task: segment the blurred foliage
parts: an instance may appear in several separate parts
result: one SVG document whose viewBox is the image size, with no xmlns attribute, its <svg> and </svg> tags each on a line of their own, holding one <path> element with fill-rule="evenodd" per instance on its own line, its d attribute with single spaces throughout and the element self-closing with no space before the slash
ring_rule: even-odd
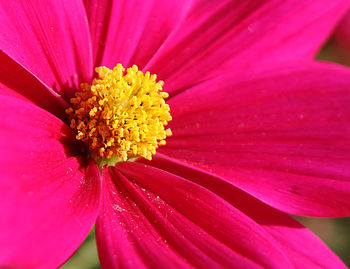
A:
<svg viewBox="0 0 350 269">
<path fill-rule="evenodd" d="M 344 65 L 349 66 L 350 66 L 350 50 L 343 47 L 339 45 L 338 44 L 334 39 L 330 39 L 322 49 L 316 59 L 324 61 L 333 62 Z"/>
<path fill-rule="evenodd" d="M 350 218 L 340 218 L 336 219 L 324 218 L 310 218 L 297 216 L 296 219 L 311 230 L 325 242 L 346 264 L 350 269 Z M 67 263 L 60 268 L 62 269 L 97 269 L 101 268 L 99 264 L 94 228 L 82 245 Z M 339 47 L 333 40 L 330 40 L 321 51 L 317 59 L 321 60 L 334 62 L 350 66 L 350 55 Z"/>
<path fill-rule="evenodd" d="M 88 236 L 84 242 L 74 255 L 62 266 L 59 268 L 64 269 L 97 269 L 101 268 L 100 265 L 98 257 L 96 244 L 95 233 L 95 229 L 93 228 Z"/>
<path fill-rule="evenodd" d="M 350 218 L 313 218 L 296 216 L 298 217 L 294 217 L 305 226 L 315 233 L 323 242 L 339 256 L 346 265 L 350 268 Z"/>
</svg>

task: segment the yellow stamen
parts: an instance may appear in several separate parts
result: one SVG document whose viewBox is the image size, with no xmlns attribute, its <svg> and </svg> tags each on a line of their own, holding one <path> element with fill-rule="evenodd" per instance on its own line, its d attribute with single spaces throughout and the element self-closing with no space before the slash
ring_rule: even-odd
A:
<svg viewBox="0 0 350 269">
<path fill-rule="evenodd" d="M 151 160 L 153 155 L 159 145 L 164 145 L 166 137 L 171 135 L 170 129 L 165 129 L 165 127 L 172 118 L 169 112 L 169 106 L 165 103 L 164 99 L 168 97 L 168 93 L 162 91 L 163 81 L 156 82 L 156 74 L 151 75 L 148 71 L 144 74 L 134 65 L 126 70 L 120 63 L 112 70 L 102 66 L 95 69 L 98 74 L 99 78 L 94 79 L 91 85 L 85 83 L 81 84 L 81 91 L 75 93 L 75 97 L 70 100 L 72 106 L 65 111 L 69 115 L 70 121 L 70 127 L 76 131 L 76 138 L 87 143 L 92 154 L 96 160 L 103 159 L 118 159 L 124 161 L 132 157 L 141 156 L 147 159 Z"/>
</svg>

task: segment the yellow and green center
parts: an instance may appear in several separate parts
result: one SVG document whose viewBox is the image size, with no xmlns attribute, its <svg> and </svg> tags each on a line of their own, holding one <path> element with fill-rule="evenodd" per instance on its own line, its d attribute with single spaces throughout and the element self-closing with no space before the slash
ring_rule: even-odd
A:
<svg viewBox="0 0 350 269">
<path fill-rule="evenodd" d="M 164 145 L 166 137 L 171 135 L 171 131 L 165 127 L 171 119 L 169 104 L 164 103 L 169 94 L 162 91 L 163 81 L 156 81 L 157 75 L 139 71 L 136 65 L 126 69 L 120 64 L 112 69 L 102 66 L 95 69 L 98 75 L 93 81 L 91 85 L 85 83 L 81 84 L 81 91 L 76 92 L 75 97 L 70 100 L 72 106 L 66 110 L 70 120 L 70 127 L 76 131 L 76 138 L 85 142 L 88 146 L 90 153 L 100 165 L 107 163 L 111 165 L 118 161 L 125 161 L 134 157 L 143 157 L 150 160 L 159 145 Z"/>
</svg>

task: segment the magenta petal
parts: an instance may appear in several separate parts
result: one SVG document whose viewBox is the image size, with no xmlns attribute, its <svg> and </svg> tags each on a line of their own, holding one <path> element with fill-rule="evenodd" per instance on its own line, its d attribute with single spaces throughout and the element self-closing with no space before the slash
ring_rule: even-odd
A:
<svg viewBox="0 0 350 269">
<path fill-rule="evenodd" d="M 0 95 L 1 111 L 6 111 L 6 115 L 0 118 L 0 125 L 2 129 L 0 133 L 0 168 L 1 172 L 0 191 L 0 268 L 56 268 L 71 256 L 88 233 L 95 221 L 98 210 L 100 195 L 100 177 L 98 168 L 93 162 L 85 165 L 82 157 L 69 157 L 69 153 L 76 154 L 77 150 L 74 145 L 74 135 L 68 126 L 54 116 L 30 103 L 8 96 Z"/>
<path fill-rule="evenodd" d="M 0 93 L 2 94 L 6 93 L 28 101 L 32 102 L 57 116 L 61 118 L 65 117 L 64 109 L 67 105 L 66 101 L 58 94 L 47 87 L 42 83 L 33 75 L 0 50 Z"/>
<path fill-rule="evenodd" d="M 48 1 L 44 3 L 39 0 L 29 1 L 22 0 L 18 1 L 1 1 L 0 6 L 0 49 L 36 76 L 42 81 L 62 95 L 71 96 L 75 88 L 77 88 L 80 82 L 89 80 L 92 73 L 92 68 L 91 45 L 88 26 L 84 7 L 81 1 L 74 0 L 68 1 Z"/>
<path fill-rule="evenodd" d="M 145 68 L 157 74 L 160 79 L 165 80 L 165 87 L 168 92 L 175 93 L 226 70 L 235 71 L 237 67 L 252 65 L 258 62 L 268 62 L 272 60 L 291 60 L 309 58 L 313 57 L 350 4 L 347 0 L 330 1 L 326 0 L 316 1 L 273 0 L 267 1 L 248 0 L 244 1 L 238 0 L 223 0 L 218 3 L 217 1 L 194 1 L 183 18 L 179 18 L 179 26 L 174 29 Z"/>
<path fill-rule="evenodd" d="M 103 199 L 101 211 L 97 223 L 97 239 L 101 263 L 104 268 L 113 268 L 117 267 L 128 268 L 186 268 L 190 267 L 201 268 L 254 268 L 258 267 L 271 268 L 290 268 L 290 263 L 275 245 L 274 239 L 252 220 L 211 192 L 204 188 L 185 179 L 153 167 L 138 163 L 119 163 L 116 167 L 105 170 L 103 175 L 106 191 Z"/>
<path fill-rule="evenodd" d="M 187 166 L 184 166 L 172 160 L 158 156 L 150 162 L 140 159 L 138 160 L 165 170 L 169 172 L 188 179 L 210 190 L 224 199 L 238 209 L 251 218 L 276 239 L 277 243 L 281 249 L 290 260 L 296 268 L 347 268 L 336 255 L 318 238 L 307 229 L 290 217 L 283 213 L 274 209 L 239 189 L 217 177 L 202 172 Z"/>
<path fill-rule="evenodd" d="M 159 148 L 159 152 L 186 162 L 199 169 L 203 169 L 220 176 L 274 207 L 290 213 L 317 216 L 346 216 L 350 214 L 350 124 L 350 90 L 350 73 L 348 69 L 335 65 L 303 63 L 296 65 L 278 65 L 270 67 L 252 69 L 221 77 L 201 84 L 169 100 L 173 118 L 170 126 L 174 135 L 167 139 L 167 146 Z"/>
<path fill-rule="evenodd" d="M 190 2 L 186 0 L 169 1 L 165 0 L 148 0 L 138 1 L 122 0 L 118 1 L 102 0 L 84 0 L 85 5 L 92 37 L 94 60 L 95 66 L 104 65 L 111 68 L 120 63 L 126 66 L 137 64 L 141 69 L 145 64 L 154 54 L 177 24 L 188 8 Z"/>
</svg>

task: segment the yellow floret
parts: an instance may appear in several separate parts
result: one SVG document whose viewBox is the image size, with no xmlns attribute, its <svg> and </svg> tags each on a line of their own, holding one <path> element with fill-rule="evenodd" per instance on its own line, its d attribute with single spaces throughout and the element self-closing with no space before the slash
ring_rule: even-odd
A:
<svg viewBox="0 0 350 269">
<path fill-rule="evenodd" d="M 162 91 L 163 81 L 156 82 L 156 75 L 139 71 L 136 64 L 126 70 L 120 63 L 112 70 L 103 66 L 95 69 L 99 77 L 93 80 L 92 85 L 85 83 L 81 85 L 81 90 L 75 94 L 75 98 L 70 99 L 72 106 L 65 111 L 69 115 L 70 121 L 70 127 L 76 131 L 76 138 L 87 143 L 92 154 L 96 160 L 103 158 L 109 159 L 114 158 L 122 160 L 126 160 L 133 157 L 141 156 L 147 159 L 151 160 L 153 155 L 159 145 L 164 145 L 166 137 L 171 135 L 171 130 L 164 128 L 171 119 L 170 110 L 164 99 L 168 97 L 167 93 Z"/>
</svg>

